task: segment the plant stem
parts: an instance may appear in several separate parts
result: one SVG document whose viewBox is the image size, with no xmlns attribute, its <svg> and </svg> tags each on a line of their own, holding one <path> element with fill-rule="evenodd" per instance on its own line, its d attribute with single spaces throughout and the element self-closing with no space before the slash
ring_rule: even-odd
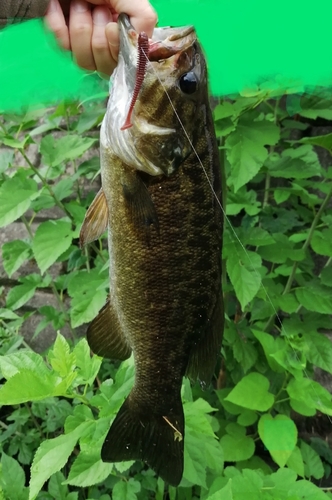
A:
<svg viewBox="0 0 332 500">
<path fill-rule="evenodd" d="M 47 182 L 45 178 L 41 175 L 37 168 L 34 166 L 25 153 L 23 149 L 19 149 L 19 150 L 23 157 L 26 161 L 35 174 L 40 180 L 45 188 L 47 189 L 54 200 L 56 205 L 62 210 L 63 210 L 68 217 L 73 221 L 73 217 L 70 213 L 62 203 L 56 196 L 53 191 L 51 187 Z"/>
<path fill-rule="evenodd" d="M 310 245 L 313 235 L 321 216 L 325 209 L 332 196 L 332 182 L 331 187 L 329 191 L 319 209 L 315 216 L 310 228 L 308 235 L 302 247 L 302 251 L 306 251 Z M 286 295 L 292 287 L 298 265 L 298 262 L 294 262 L 291 273 L 289 277 L 282 295 Z M 268 331 L 271 327 L 275 319 L 276 314 L 272 314 L 264 328 L 264 331 Z"/>
</svg>

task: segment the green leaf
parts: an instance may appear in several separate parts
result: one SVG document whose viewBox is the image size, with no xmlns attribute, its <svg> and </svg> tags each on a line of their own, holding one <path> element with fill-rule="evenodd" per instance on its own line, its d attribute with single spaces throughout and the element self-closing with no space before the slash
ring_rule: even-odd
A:
<svg viewBox="0 0 332 500">
<path fill-rule="evenodd" d="M 300 446 L 303 459 L 304 463 L 304 468 L 305 476 L 310 478 L 313 477 L 318 480 L 324 476 L 324 468 L 321 460 L 319 456 L 315 450 L 309 445 L 303 441 L 302 441 Z"/>
<path fill-rule="evenodd" d="M 35 454 L 31 468 L 30 489 L 29 500 L 34 500 L 45 482 L 55 473 L 62 469 L 67 462 L 77 442 L 80 437 L 90 424 L 88 423 L 83 423 L 72 432 L 68 434 L 63 435 L 42 442 Z"/>
<path fill-rule="evenodd" d="M 11 277 L 12 275 L 24 262 L 32 257 L 32 253 L 31 248 L 29 244 L 21 240 L 13 240 L 3 244 L 2 249 L 3 262 L 3 266 L 8 276 Z"/>
<path fill-rule="evenodd" d="M 284 367 L 280 365 L 280 363 L 272 356 L 277 352 L 281 350 L 285 350 L 287 347 L 283 339 L 279 338 L 275 338 L 271 335 L 261 331 L 252 329 L 252 332 L 262 346 L 268 363 L 272 369 L 276 372 L 284 372 Z"/>
<path fill-rule="evenodd" d="M 324 268 L 321 273 L 321 280 L 322 284 L 328 286 L 332 286 L 332 267 L 326 267 L 328 268 Z"/>
<path fill-rule="evenodd" d="M 305 480 L 299 480 L 289 489 L 288 493 L 288 497 L 290 500 L 293 498 L 297 500 L 327 500 L 326 494 L 317 486 L 309 481 Z"/>
<path fill-rule="evenodd" d="M 275 153 L 272 157 L 271 155 L 265 164 L 269 170 L 269 174 L 273 177 L 279 177 L 288 179 L 292 178 L 297 179 L 304 179 L 312 177 L 321 173 L 321 167 L 317 155 L 313 150 L 312 146 L 308 145 L 304 145 L 295 149 L 291 148 L 283 150 L 280 156 Z"/>
<path fill-rule="evenodd" d="M 294 471 L 298 475 L 302 477 L 304 477 L 304 464 L 302 456 L 300 449 L 296 446 L 288 459 L 286 463 L 287 467 L 288 467 Z"/>
<path fill-rule="evenodd" d="M 296 293 L 296 297 L 300 304 L 304 307 L 309 311 L 317 312 L 323 314 L 332 314 L 332 298 L 331 289 L 317 283 L 307 283 L 306 286 L 296 288 L 295 293 Z"/>
<path fill-rule="evenodd" d="M 59 373 L 60 376 L 64 378 L 65 377 L 72 372 L 75 366 L 76 359 L 74 353 L 70 353 L 70 349 L 68 344 L 64 337 L 58 332 L 53 348 L 49 354 L 49 360 L 54 370 Z"/>
<path fill-rule="evenodd" d="M 63 473 L 59 471 L 54 474 L 51 477 L 48 484 L 48 491 L 51 496 L 56 500 L 67 500 L 68 490 L 67 486 L 62 484 L 65 480 Z"/>
<path fill-rule="evenodd" d="M 14 157 L 14 151 L 2 150 L 4 151 L 0 151 L 0 172 L 1 174 L 4 173 L 11 164 Z"/>
<path fill-rule="evenodd" d="M 314 251 L 315 252 L 320 255 L 329 256 L 327 257 L 332 257 L 332 228 L 321 231 L 315 231 L 312 237 L 311 242 L 311 246 Z"/>
<path fill-rule="evenodd" d="M 290 399 L 290 405 L 292 409 L 296 412 L 300 414 L 308 417 L 313 416 L 316 414 L 316 410 L 312 405 L 310 406 L 305 403 L 306 402 L 295 400 L 297 399 L 291 398 Z"/>
<path fill-rule="evenodd" d="M 328 415 L 332 415 L 332 409 L 331 394 L 324 388 L 318 383 L 310 379 L 306 378 L 302 378 L 298 379 L 291 379 L 286 388 L 286 389 L 290 397 L 296 401 L 300 401 L 304 403 L 308 406 L 316 409 Z"/>
<path fill-rule="evenodd" d="M 232 423 L 226 427 L 227 434 L 221 437 L 220 442 L 224 452 L 224 457 L 225 461 L 230 462 L 235 462 L 239 461 L 246 460 L 253 456 L 255 449 L 255 445 L 254 440 L 250 437 L 246 436 L 246 429 L 238 424 Z"/>
<path fill-rule="evenodd" d="M 306 94 L 300 97 L 300 101 L 297 106 L 296 113 L 299 113 L 301 116 L 312 119 L 316 119 L 318 117 L 324 118 L 327 120 L 332 120 L 332 110 L 329 90 L 326 87 L 321 89 L 317 89 L 316 93 L 310 94 Z"/>
<path fill-rule="evenodd" d="M 85 384 L 92 385 L 98 373 L 102 360 L 103 359 L 95 355 L 91 357 L 90 352 L 90 348 L 88 344 L 86 339 L 81 339 L 75 347 L 73 351 L 76 359 L 76 364 L 79 370 L 79 376 L 78 380 L 83 379 L 81 383 Z"/>
<path fill-rule="evenodd" d="M 42 378 L 45 376 L 47 377 L 50 373 L 50 372 L 45 363 L 42 356 L 30 350 L 21 349 L 21 350 L 8 354 L 4 356 L 0 356 L 0 369 L 2 374 L 7 380 L 17 374 L 22 370 L 28 370 L 34 372 Z"/>
<path fill-rule="evenodd" d="M 311 363 L 320 368 L 332 374 L 332 342 L 327 336 L 322 333 L 319 333 L 312 331 L 309 332 L 304 332 L 304 339 L 307 345 L 307 349 L 305 353 L 307 358 Z"/>
<path fill-rule="evenodd" d="M 141 489 L 140 483 L 132 478 L 130 478 L 129 481 L 120 481 L 115 484 L 112 491 L 112 500 L 137 500 L 137 496 L 136 493 L 139 493 Z"/>
<path fill-rule="evenodd" d="M 261 284 L 261 278 L 257 270 L 261 264 L 260 257 L 252 252 L 248 252 L 249 256 L 249 260 L 247 255 L 243 256 L 243 260 L 235 251 L 233 254 L 229 255 L 226 262 L 227 272 L 235 291 L 237 297 L 241 305 L 242 310 L 245 310 L 245 308 L 248 304 L 255 296 L 260 288 Z"/>
<path fill-rule="evenodd" d="M 280 467 L 284 467 L 292 454 L 297 442 L 297 429 L 295 423 L 290 418 L 285 415 L 278 414 L 274 418 L 269 414 L 265 414 L 260 419 L 258 423 L 258 432 L 262 441 L 270 453 L 273 459 Z"/>
<path fill-rule="evenodd" d="M 2 452 L 1 463 L 1 472 L 0 483 L 6 496 L 5 497 L 6 500 L 27 500 L 28 496 L 28 491 L 25 485 L 25 474 L 22 468 L 16 460 Z M 1 494 L 1 487 L 0 492 Z"/>
<path fill-rule="evenodd" d="M 258 417 L 256 413 L 257 412 L 255 412 L 251 410 L 245 410 L 238 416 L 237 421 L 237 423 L 243 426 L 247 427 L 252 425 L 256 422 Z"/>
<path fill-rule="evenodd" d="M 27 281 L 24 283 L 11 288 L 7 296 L 6 304 L 9 309 L 15 310 L 21 307 L 33 297 L 37 286 L 36 284 L 32 282 Z"/>
<path fill-rule="evenodd" d="M 232 490 L 232 479 L 228 479 L 227 485 L 211 494 L 209 492 L 209 494 L 206 500 L 220 500 L 222 497 L 222 500 L 234 500 L 234 498 Z"/>
<path fill-rule="evenodd" d="M 183 479 L 187 481 L 192 485 L 202 486 L 203 488 L 207 488 L 206 481 L 206 465 L 204 462 L 204 458 L 200 449 L 198 446 L 197 437 L 195 434 L 189 432 L 186 436 L 185 440 L 184 455 L 184 466 Z"/>
<path fill-rule="evenodd" d="M 72 299 L 70 312 L 71 322 L 72 327 L 75 328 L 83 324 L 91 321 L 95 318 L 106 301 L 107 296 L 107 292 L 104 290 L 95 291 L 91 290 L 90 292 L 83 292 L 81 297 L 76 297 Z"/>
<path fill-rule="evenodd" d="M 40 224 L 35 235 L 32 246 L 34 255 L 41 272 L 44 273 L 58 258 L 62 254 L 70 247 L 73 233 L 71 227 L 71 223 L 63 220 L 57 220 L 55 221 L 47 221 Z"/>
<path fill-rule="evenodd" d="M 268 392 L 269 384 L 269 379 L 258 373 L 250 373 L 242 378 L 225 399 L 228 401 L 251 410 L 266 411 L 274 404 L 274 395 Z"/>
<path fill-rule="evenodd" d="M 31 179 L 24 182 L 17 176 L 6 180 L 0 188 L 0 197 L 1 201 L 0 206 L 0 227 L 3 227 L 13 222 L 23 215 L 29 208 L 32 200 L 38 196 L 38 187 L 36 182 Z"/>
<path fill-rule="evenodd" d="M 49 166 L 54 167 L 65 161 L 72 160 L 82 156 L 84 152 L 92 146 L 97 139 L 82 137 L 73 134 L 58 138 L 53 137 L 53 135 L 49 134 L 42 139 L 40 146 L 40 153 L 42 154 L 44 163 Z"/>
<path fill-rule="evenodd" d="M 258 121 L 252 120 L 256 114 L 251 113 L 247 113 L 241 117 L 235 131 L 230 133 L 225 143 L 227 150 L 227 158 L 231 165 L 231 174 L 230 179 L 233 183 L 235 192 L 252 179 L 259 171 L 268 155 L 268 152 L 265 146 L 276 144 L 279 138 L 279 128 L 273 123 L 266 120 Z"/>
<path fill-rule="evenodd" d="M 102 482 L 111 474 L 114 464 L 102 462 L 100 455 L 100 448 L 96 449 L 90 446 L 90 450 L 83 452 L 82 450 L 71 467 L 68 478 L 65 484 L 69 484 L 83 488 Z"/>
</svg>

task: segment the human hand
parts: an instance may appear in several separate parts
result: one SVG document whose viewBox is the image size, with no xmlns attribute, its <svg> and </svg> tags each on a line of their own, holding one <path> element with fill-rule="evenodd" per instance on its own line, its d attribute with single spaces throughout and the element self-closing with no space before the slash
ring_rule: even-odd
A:
<svg viewBox="0 0 332 500">
<path fill-rule="evenodd" d="M 51 0 L 45 17 L 47 23 L 56 36 L 63 48 L 72 51 L 78 65 L 87 70 L 96 70 L 107 75 L 111 74 L 117 63 L 119 47 L 119 35 L 116 21 L 119 13 L 124 12 L 129 15 L 132 24 L 138 32 L 145 31 L 151 37 L 157 18 L 156 14 L 147 0 Z"/>
</svg>

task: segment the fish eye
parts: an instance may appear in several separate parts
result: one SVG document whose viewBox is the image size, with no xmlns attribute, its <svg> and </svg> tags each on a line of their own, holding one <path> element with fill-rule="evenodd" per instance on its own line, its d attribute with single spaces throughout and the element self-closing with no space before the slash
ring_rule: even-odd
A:
<svg viewBox="0 0 332 500">
<path fill-rule="evenodd" d="M 181 91 L 186 94 L 192 94 L 197 90 L 198 86 L 198 81 L 196 76 L 194 72 L 190 70 L 190 72 L 184 74 L 180 77 L 179 84 Z"/>
</svg>

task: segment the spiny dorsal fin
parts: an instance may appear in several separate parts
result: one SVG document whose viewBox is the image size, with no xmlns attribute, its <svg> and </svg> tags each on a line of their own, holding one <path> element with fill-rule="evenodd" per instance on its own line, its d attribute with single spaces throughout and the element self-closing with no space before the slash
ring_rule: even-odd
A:
<svg viewBox="0 0 332 500">
<path fill-rule="evenodd" d="M 81 228 L 80 235 L 80 246 L 81 248 L 87 244 L 97 239 L 104 233 L 107 228 L 108 220 L 108 208 L 106 198 L 102 188 L 101 188 L 90 206 L 86 214 Z"/>
<path fill-rule="evenodd" d="M 131 353 L 131 349 L 122 331 L 115 313 L 110 302 L 107 302 L 98 315 L 90 324 L 87 331 L 87 338 L 90 348 L 95 354 L 112 359 L 124 360 L 130 357 Z"/>
</svg>

